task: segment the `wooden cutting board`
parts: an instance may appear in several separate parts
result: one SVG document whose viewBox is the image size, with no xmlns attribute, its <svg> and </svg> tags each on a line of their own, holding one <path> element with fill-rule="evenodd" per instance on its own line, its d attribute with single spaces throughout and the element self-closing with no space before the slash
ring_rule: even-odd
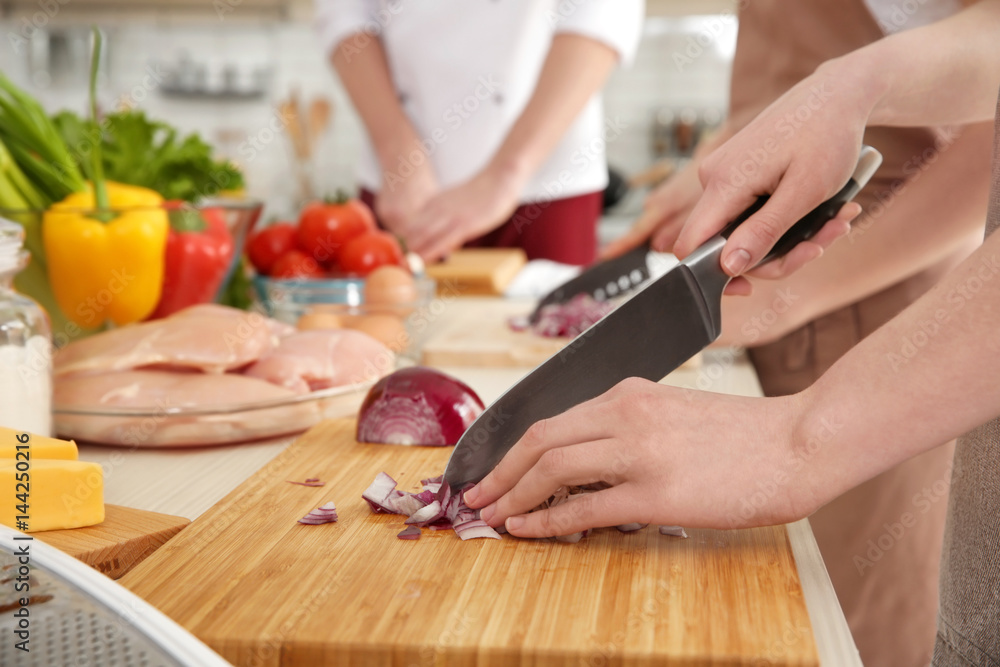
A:
<svg viewBox="0 0 1000 667">
<path fill-rule="evenodd" d="M 31 534 L 36 538 L 84 562 L 112 579 L 118 579 L 151 554 L 190 523 L 188 519 L 159 513 L 107 504 L 105 508 L 105 519 L 101 524 L 80 528 L 39 532 Z"/>
<path fill-rule="evenodd" d="M 527 262 L 527 257 L 523 250 L 515 248 L 477 248 L 456 250 L 442 262 L 425 267 L 427 275 L 438 282 L 438 294 L 451 296 L 462 295 L 500 295 L 515 276 Z"/>
<path fill-rule="evenodd" d="M 333 665 L 467 666 L 472 665 L 817 665 L 816 648 L 784 527 L 726 532 L 692 529 L 690 539 L 671 538 L 649 529 L 630 534 L 601 529 L 578 544 L 513 539 L 461 541 L 450 531 L 425 531 L 418 542 L 397 540 L 404 517 L 373 514 L 359 495 L 380 470 L 390 473 L 407 489 L 443 469 L 450 449 L 357 444 L 352 420 L 335 420 L 318 425 L 121 580 L 123 584 L 168 614 L 235 665 L 306 667 Z M 306 526 L 296 522 L 312 508 L 335 500 L 340 518 L 337 524 Z M 287 483 L 319 476 L 327 485 L 316 489 Z"/>
<path fill-rule="evenodd" d="M 422 348 L 421 364 L 438 367 L 536 367 L 570 343 L 571 338 L 546 338 L 527 331 L 513 331 L 508 324 L 509 318 L 528 315 L 535 305 L 531 300 L 484 299 L 462 299 L 461 308 L 449 309 L 432 327 Z M 697 355 L 682 366 L 695 369 L 701 365 L 701 356 Z"/>
</svg>

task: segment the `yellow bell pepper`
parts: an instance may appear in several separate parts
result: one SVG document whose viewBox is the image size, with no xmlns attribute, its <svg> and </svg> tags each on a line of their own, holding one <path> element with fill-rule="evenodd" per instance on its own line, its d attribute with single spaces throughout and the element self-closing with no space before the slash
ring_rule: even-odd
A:
<svg viewBox="0 0 1000 667">
<path fill-rule="evenodd" d="M 167 211 L 162 206 L 162 197 L 153 190 L 106 181 L 109 208 L 114 211 L 114 218 L 105 222 L 87 215 L 95 209 L 95 198 L 92 186 L 85 191 L 71 194 L 62 201 L 52 205 L 43 217 L 42 235 L 48 262 L 48 274 L 58 304 L 70 319 L 83 327 L 95 327 L 110 318 L 117 325 L 140 321 L 152 313 L 158 302 L 163 282 L 165 249 L 169 226 Z"/>
</svg>

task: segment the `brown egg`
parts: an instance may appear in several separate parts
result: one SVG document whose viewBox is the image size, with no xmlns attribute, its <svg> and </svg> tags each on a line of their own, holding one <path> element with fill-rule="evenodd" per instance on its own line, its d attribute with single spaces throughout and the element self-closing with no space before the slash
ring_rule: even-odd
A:
<svg viewBox="0 0 1000 667">
<path fill-rule="evenodd" d="M 413 312 L 413 304 L 418 300 L 418 291 L 413 277 L 406 269 L 392 265 L 384 265 L 374 270 L 366 279 L 364 289 L 364 298 L 366 307 L 373 312 L 381 312 L 392 313 L 404 317 Z"/>
<path fill-rule="evenodd" d="M 409 338 L 405 326 L 400 318 L 393 315 L 381 313 L 376 313 L 359 317 L 350 323 L 350 328 L 363 332 L 381 342 L 395 352 L 402 352 L 409 346 Z"/>
<path fill-rule="evenodd" d="M 339 316 L 329 312 L 311 310 L 302 315 L 297 322 L 297 328 L 302 331 L 320 329 L 333 329 L 342 328 L 344 324 Z"/>
</svg>

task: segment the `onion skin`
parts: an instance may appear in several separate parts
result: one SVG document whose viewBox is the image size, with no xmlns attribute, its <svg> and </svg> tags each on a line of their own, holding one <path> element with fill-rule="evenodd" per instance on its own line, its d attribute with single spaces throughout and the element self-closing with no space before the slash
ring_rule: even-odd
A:
<svg viewBox="0 0 1000 667">
<path fill-rule="evenodd" d="M 451 376 L 426 367 L 413 367 L 399 370 L 379 380 L 369 391 L 359 411 L 356 437 L 359 442 L 405 445 L 448 446 L 456 444 L 466 430 L 484 410 L 484 404 L 471 388 Z"/>
</svg>

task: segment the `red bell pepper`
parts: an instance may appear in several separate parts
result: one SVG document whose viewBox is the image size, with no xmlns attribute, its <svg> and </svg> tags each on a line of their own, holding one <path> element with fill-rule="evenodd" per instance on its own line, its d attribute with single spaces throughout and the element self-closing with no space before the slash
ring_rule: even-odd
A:
<svg viewBox="0 0 1000 667">
<path fill-rule="evenodd" d="M 234 256 L 235 246 L 233 237 L 227 226 L 224 211 L 219 208 L 192 209 L 180 202 L 167 202 L 163 205 L 169 209 L 170 229 L 166 245 L 164 279 L 160 301 L 150 319 L 165 317 L 189 306 L 214 301 Z"/>
</svg>

